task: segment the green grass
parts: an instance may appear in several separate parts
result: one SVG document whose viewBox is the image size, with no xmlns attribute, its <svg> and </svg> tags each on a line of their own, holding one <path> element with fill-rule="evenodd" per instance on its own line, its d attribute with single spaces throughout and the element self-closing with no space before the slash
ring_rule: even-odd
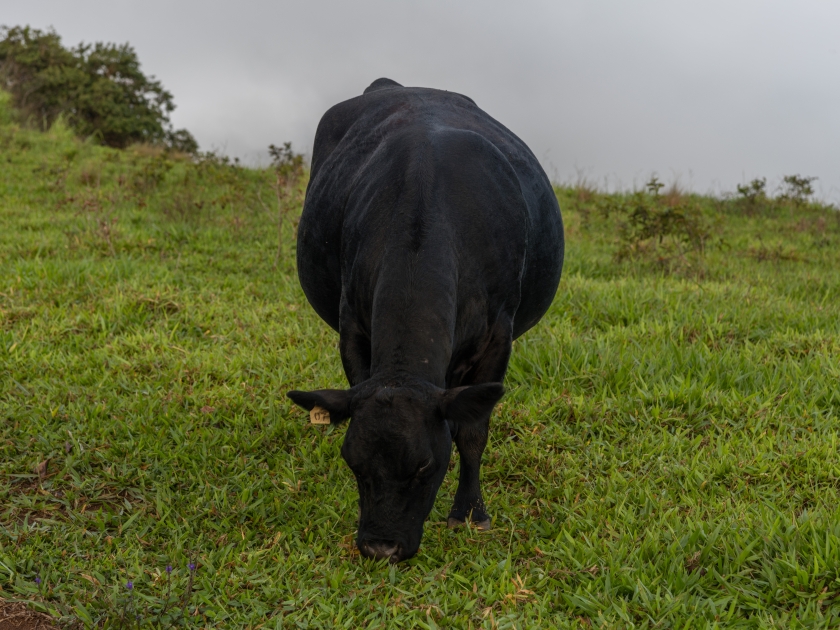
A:
<svg viewBox="0 0 840 630">
<path fill-rule="evenodd" d="M 717 231 L 704 259 L 666 275 L 646 260 L 615 263 L 619 217 L 599 214 L 589 194 L 559 189 L 567 226 L 567 263 L 558 295 L 544 320 L 515 344 L 505 398 L 495 413 L 483 467 L 484 493 L 495 523 L 489 533 L 445 528 L 456 481 L 456 456 L 429 520 L 419 554 L 396 567 L 361 559 L 353 545 L 357 510 L 355 481 L 339 454 L 344 429 L 314 427 L 283 395 L 291 388 L 345 387 L 335 335 L 310 309 L 295 278 L 292 227 L 285 227 L 285 258 L 275 267 L 277 235 L 270 173 L 208 161 L 203 166 L 134 149 L 121 152 L 78 141 L 60 123 L 47 135 L 19 127 L 3 100 L 0 117 L 0 598 L 30 600 L 65 621 L 108 627 L 438 627 L 559 628 L 837 627 L 840 622 L 840 218 L 832 208 L 777 206 L 748 216 L 733 202 L 693 197 Z M 197 564 L 184 616 L 180 599 L 188 587 L 191 560 Z M 169 587 L 172 602 L 161 616 Z"/>
</svg>

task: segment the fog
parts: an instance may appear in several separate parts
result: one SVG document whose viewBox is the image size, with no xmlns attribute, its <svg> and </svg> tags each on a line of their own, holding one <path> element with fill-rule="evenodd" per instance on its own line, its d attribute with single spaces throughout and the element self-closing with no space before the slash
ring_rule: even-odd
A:
<svg viewBox="0 0 840 630">
<path fill-rule="evenodd" d="M 137 50 L 144 72 L 155 75 L 175 97 L 174 125 L 192 130 L 203 149 L 217 149 L 251 164 L 266 163 L 266 146 L 289 140 L 299 150 L 309 154 L 319 117 L 332 104 L 359 94 L 375 79 L 384 76 L 406 85 L 436 87 L 466 94 L 530 145 L 552 179 L 566 183 L 584 178 L 610 188 L 640 187 L 654 171 L 663 180 L 700 192 L 731 193 L 737 184 L 764 175 L 771 189 L 787 174 L 816 175 L 818 195 L 836 203 L 840 199 L 840 59 L 837 29 L 840 24 L 840 3 L 833 1 L 619 1 L 528 2 L 464 1 L 245 2 L 147 1 L 76 2 L 0 0 L 0 24 L 55 28 L 66 45 L 95 41 L 128 42 Z"/>
</svg>

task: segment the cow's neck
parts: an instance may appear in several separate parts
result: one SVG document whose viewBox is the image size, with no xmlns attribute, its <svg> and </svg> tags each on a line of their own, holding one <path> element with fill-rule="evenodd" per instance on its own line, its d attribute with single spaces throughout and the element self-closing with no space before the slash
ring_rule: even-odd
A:
<svg viewBox="0 0 840 630">
<path fill-rule="evenodd" d="M 371 324 L 371 375 L 387 378 L 413 377 L 425 380 L 443 388 L 452 351 L 456 317 L 456 259 L 446 247 L 421 247 L 418 252 L 404 249 L 386 257 L 380 270 L 374 297 Z"/>
</svg>

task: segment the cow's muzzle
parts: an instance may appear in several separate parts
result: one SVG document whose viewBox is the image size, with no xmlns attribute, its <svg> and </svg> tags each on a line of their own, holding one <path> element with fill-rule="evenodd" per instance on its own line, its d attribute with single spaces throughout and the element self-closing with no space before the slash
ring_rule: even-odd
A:
<svg viewBox="0 0 840 630">
<path fill-rule="evenodd" d="M 359 541 L 358 546 L 361 553 L 366 557 L 378 560 L 387 559 L 390 563 L 394 563 L 398 562 L 402 559 L 401 554 L 402 549 L 399 544 L 391 541 Z"/>
</svg>

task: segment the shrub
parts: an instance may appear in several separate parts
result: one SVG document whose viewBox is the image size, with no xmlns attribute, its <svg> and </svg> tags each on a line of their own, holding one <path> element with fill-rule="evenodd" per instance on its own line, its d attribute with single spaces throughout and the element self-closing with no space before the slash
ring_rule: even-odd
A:
<svg viewBox="0 0 840 630">
<path fill-rule="evenodd" d="M 166 144 L 173 150 L 193 155 L 198 154 L 199 146 L 197 142 L 190 132 L 184 129 L 178 130 L 169 130 L 166 134 Z"/>
<path fill-rule="evenodd" d="M 797 175 L 790 175 L 783 178 L 782 191 L 778 199 L 792 202 L 795 206 L 802 206 L 807 205 L 814 192 L 812 184 L 818 177 L 805 177 Z"/>
<path fill-rule="evenodd" d="M 737 185 L 738 196 L 734 201 L 735 207 L 745 211 L 752 216 L 756 211 L 769 212 L 778 211 L 788 207 L 801 208 L 808 205 L 814 192 L 812 184 L 817 178 L 797 175 L 789 175 L 784 177 L 775 197 L 770 197 L 767 193 L 766 178 L 755 178 L 747 185 Z"/>
<path fill-rule="evenodd" d="M 617 203 L 614 210 L 624 217 L 620 232 L 620 243 L 615 255 L 616 260 L 650 260 L 666 271 L 673 271 L 679 268 L 691 267 L 705 254 L 705 246 L 712 233 L 707 221 L 699 208 L 681 195 L 661 196 L 660 191 L 663 185 L 654 175 L 646 185 L 646 190 L 637 192 Z"/>
<path fill-rule="evenodd" d="M 166 144 L 178 150 L 192 153 L 197 150 L 197 142 L 187 130 L 172 130 L 169 124 L 169 115 L 174 109 L 173 97 L 154 77 L 143 75 L 135 50 L 128 44 L 81 44 L 72 49 L 65 48 L 55 31 L 44 32 L 26 27 L 4 27 L 0 31 L 0 79 L 3 87 L 11 93 L 14 106 L 31 122 L 45 129 L 63 115 L 77 134 L 95 137 L 108 146 L 121 148 L 136 142 Z"/>
<path fill-rule="evenodd" d="M 161 184 L 169 171 L 173 168 L 174 164 L 165 153 L 158 153 L 150 156 L 134 155 L 132 161 L 132 169 L 129 181 L 129 185 L 133 192 L 139 195 L 143 196 L 147 195 Z"/>
<path fill-rule="evenodd" d="M 747 185 L 738 185 L 737 190 L 739 197 L 743 202 L 752 207 L 756 207 L 767 200 L 766 189 L 766 178 L 755 178 Z"/>
</svg>

